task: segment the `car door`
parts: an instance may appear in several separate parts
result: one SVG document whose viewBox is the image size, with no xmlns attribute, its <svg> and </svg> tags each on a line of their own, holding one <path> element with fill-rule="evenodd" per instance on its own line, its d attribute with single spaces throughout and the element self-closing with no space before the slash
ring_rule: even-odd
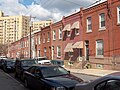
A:
<svg viewBox="0 0 120 90">
<path fill-rule="evenodd" d="M 34 79 L 35 82 L 34 82 L 37 90 L 45 90 L 45 89 L 44 85 L 45 87 L 43 80 L 42 82 L 43 77 L 42 77 L 40 69 L 37 67 L 36 66 L 35 73 L 35 79 L 34 77 L 35 81 Z"/>
<path fill-rule="evenodd" d="M 29 70 L 25 72 L 27 72 L 25 78 L 26 76 L 29 86 L 30 86 L 34 88 L 35 84 L 34 82 L 36 82 L 34 80 L 35 76 L 34 75 L 35 71 L 35 67 L 34 66 L 30 68 L 29 69 Z"/>
<path fill-rule="evenodd" d="M 120 90 L 120 80 L 108 80 L 106 81 L 101 83 L 96 86 L 94 90 Z"/>
</svg>

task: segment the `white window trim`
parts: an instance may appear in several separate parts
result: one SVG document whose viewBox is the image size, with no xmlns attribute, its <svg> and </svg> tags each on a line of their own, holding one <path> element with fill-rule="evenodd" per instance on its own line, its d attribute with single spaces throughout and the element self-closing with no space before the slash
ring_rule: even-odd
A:
<svg viewBox="0 0 120 90">
<path fill-rule="evenodd" d="M 38 42 L 40 44 L 41 44 L 41 40 L 39 35 Z"/>
<path fill-rule="evenodd" d="M 59 39 L 62 39 L 62 31 L 63 30 L 59 29 Z M 61 33 L 61 38 L 60 36 Z"/>
<path fill-rule="evenodd" d="M 100 40 L 96 40 L 96 58 L 103 58 L 105 56 L 103 55 L 97 55 L 97 42 Z M 104 49 L 104 44 L 103 47 Z M 102 39 L 102 41 L 103 41 L 103 40 Z"/>
<path fill-rule="evenodd" d="M 44 56 L 46 56 L 46 53 L 47 51 L 46 47 L 44 47 Z"/>
<path fill-rule="evenodd" d="M 92 18 L 91 17 L 87 17 L 87 31 L 85 32 L 92 32 L 92 29 L 89 30 L 88 27 L 88 18 L 91 18 L 91 26 L 92 24 Z"/>
<path fill-rule="evenodd" d="M 119 15 L 120 7 L 120 6 L 118 6 L 117 9 L 117 24 L 120 24 L 120 19 L 119 21 L 120 17 Z"/>
<path fill-rule="evenodd" d="M 45 43 L 45 38 L 44 36 L 43 43 Z"/>
<path fill-rule="evenodd" d="M 56 33 L 54 29 L 53 32 L 53 40 L 57 40 L 56 39 L 54 36 Z"/>
<path fill-rule="evenodd" d="M 36 44 L 38 44 L 37 40 L 38 41 L 37 37 L 36 36 Z"/>
<path fill-rule="evenodd" d="M 62 57 L 60 56 L 62 55 L 58 56 L 58 50 L 59 52 L 58 48 L 60 47 L 60 49 L 62 48 L 60 46 L 57 46 L 57 57 Z M 62 50 L 60 50 L 60 51 L 61 51 Z"/>
<path fill-rule="evenodd" d="M 105 30 L 106 29 L 105 25 L 104 27 L 101 27 L 101 14 L 104 14 L 105 16 L 105 13 L 101 13 L 100 15 L 99 13 L 99 30 Z M 104 18 L 105 20 L 105 17 Z"/>
<path fill-rule="evenodd" d="M 68 31 L 67 32 L 67 37 L 70 37 L 70 31 Z M 69 32 L 69 35 L 68 33 Z"/>
<path fill-rule="evenodd" d="M 50 42 L 50 32 L 48 35 L 47 42 Z"/>
<path fill-rule="evenodd" d="M 80 29 L 75 29 L 75 35 L 79 35 L 79 30 Z M 76 31 L 78 30 L 78 34 Z"/>
</svg>

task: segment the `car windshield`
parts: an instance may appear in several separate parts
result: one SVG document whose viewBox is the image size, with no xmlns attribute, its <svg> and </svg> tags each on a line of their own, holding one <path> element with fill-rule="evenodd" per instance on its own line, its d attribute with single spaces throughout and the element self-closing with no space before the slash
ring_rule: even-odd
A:
<svg viewBox="0 0 120 90">
<path fill-rule="evenodd" d="M 7 66 L 14 66 L 15 64 L 15 60 L 10 60 L 12 61 L 7 61 Z"/>
<path fill-rule="evenodd" d="M 36 64 L 36 61 L 34 60 L 24 60 L 26 61 L 22 61 L 22 65 L 23 67 L 27 67 L 28 65 L 28 67 L 34 65 L 32 64 Z"/>
<path fill-rule="evenodd" d="M 48 77 L 53 77 L 62 75 L 69 74 L 69 72 L 63 68 L 58 66 L 52 66 L 50 67 L 41 67 L 41 72 L 43 76 L 43 77 L 47 78 Z"/>
</svg>

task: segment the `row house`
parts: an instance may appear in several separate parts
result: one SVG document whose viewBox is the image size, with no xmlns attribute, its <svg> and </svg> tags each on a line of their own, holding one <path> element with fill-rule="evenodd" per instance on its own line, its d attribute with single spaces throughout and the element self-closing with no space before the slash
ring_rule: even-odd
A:
<svg viewBox="0 0 120 90">
<path fill-rule="evenodd" d="M 64 53 L 62 51 L 63 46 L 62 48 L 63 44 L 62 37 L 62 22 L 60 21 L 58 22 L 57 22 L 53 24 L 52 24 L 50 28 L 51 28 L 51 59 L 54 60 L 52 59 L 56 60 L 54 59 L 59 60 L 63 60 L 64 59 L 63 56 L 64 58 Z"/>
<path fill-rule="evenodd" d="M 47 57 L 49 59 L 55 59 L 64 60 L 66 66 L 73 65 L 73 67 L 78 68 L 89 68 L 112 69 L 120 69 L 120 43 L 119 39 L 120 27 L 120 1 L 118 0 L 104 0 L 104 2 L 99 2 L 96 4 L 88 7 L 84 9 L 85 8 L 80 8 L 80 11 L 71 15 L 67 16 L 63 16 L 62 20 L 59 21 L 51 25 L 41 29 L 40 31 L 36 32 L 31 35 L 31 52 L 32 58 L 43 56 Z M 29 37 L 25 37 L 20 40 L 13 43 L 9 47 L 9 53 L 11 57 L 16 56 L 18 52 L 25 57 L 30 57 L 30 37 L 28 36 Z M 25 46 L 25 42 L 29 45 L 25 47 L 21 46 Z M 16 48 L 14 47 L 20 47 L 20 49 Z"/>
<path fill-rule="evenodd" d="M 12 43 L 8 46 L 8 50 L 9 54 L 8 52 L 8 57 L 15 58 L 19 57 L 20 55 L 21 48 L 20 45 L 20 41 L 17 41 Z"/>
<path fill-rule="evenodd" d="M 119 39 L 120 31 L 120 1 L 118 0 L 106 0 L 106 1 L 97 5 L 90 7 L 89 7 L 86 9 L 81 10 L 82 14 L 83 13 L 82 17 L 83 27 L 83 31 L 82 36 L 83 34 L 84 48 L 84 61 L 86 61 L 91 65 L 89 66 L 93 68 L 108 69 L 120 69 L 119 67 L 120 65 L 120 49 L 119 51 L 120 45 L 120 41 L 117 39 Z"/>
<path fill-rule="evenodd" d="M 82 30 L 81 19 L 81 13 L 79 12 L 76 13 L 66 17 L 63 17 L 62 21 L 63 25 L 63 31 L 62 29 L 63 34 L 62 32 L 63 36 L 63 43 L 62 47 L 63 47 L 62 53 L 64 53 L 64 60 L 68 60 L 66 61 L 66 65 L 73 65 L 74 63 L 74 66 L 78 66 L 76 67 L 81 68 L 81 63 L 82 65 L 81 61 L 83 60 L 83 54 L 82 56 L 83 49 L 83 45 L 82 34 L 83 28 Z"/>
<path fill-rule="evenodd" d="M 50 26 L 48 26 L 44 28 L 41 30 L 41 47 L 40 48 L 41 52 L 41 56 L 48 57 L 46 58 L 51 59 L 51 33 Z"/>
</svg>

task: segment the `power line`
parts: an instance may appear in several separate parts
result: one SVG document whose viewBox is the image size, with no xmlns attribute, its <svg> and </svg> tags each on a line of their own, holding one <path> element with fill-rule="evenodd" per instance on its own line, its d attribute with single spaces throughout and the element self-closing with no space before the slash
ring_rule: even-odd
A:
<svg viewBox="0 0 120 90">
<path fill-rule="evenodd" d="M 82 6 L 80 4 L 67 0 L 63 0 L 65 1 L 78 6 Z"/>
</svg>

